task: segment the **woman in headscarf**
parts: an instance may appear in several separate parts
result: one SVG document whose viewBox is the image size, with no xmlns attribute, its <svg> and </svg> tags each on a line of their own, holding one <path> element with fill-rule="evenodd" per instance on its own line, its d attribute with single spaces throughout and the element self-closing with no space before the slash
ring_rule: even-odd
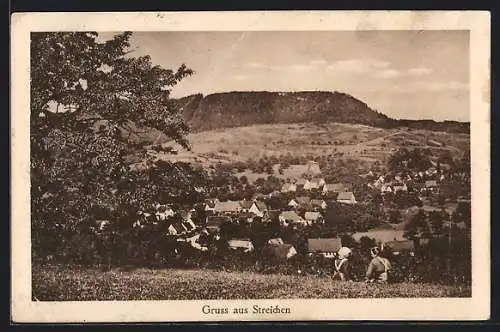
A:
<svg viewBox="0 0 500 332">
<path fill-rule="evenodd" d="M 372 259 L 368 266 L 366 273 L 366 282 L 387 282 L 388 278 L 388 272 L 391 268 L 390 261 L 386 258 L 380 256 L 380 250 L 377 246 L 370 249 L 370 254 Z"/>
<path fill-rule="evenodd" d="M 351 257 L 352 253 L 351 249 L 342 246 L 336 254 L 334 261 L 335 272 L 333 278 L 335 279 L 338 275 L 342 281 L 347 281 L 351 280 L 350 269 L 350 265 L 349 258 Z"/>
</svg>

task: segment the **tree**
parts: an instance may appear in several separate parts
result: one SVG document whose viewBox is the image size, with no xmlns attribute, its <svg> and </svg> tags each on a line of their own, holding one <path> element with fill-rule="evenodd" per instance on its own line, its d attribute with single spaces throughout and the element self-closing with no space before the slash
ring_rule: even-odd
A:
<svg viewBox="0 0 500 332">
<path fill-rule="evenodd" d="M 97 32 L 42 32 L 31 34 L 31 114 L 30 118 L 32 221 L 34 242 L 43 246 L 40 230 L 56 220 L 61 223 L 67 232 L 77 232 L 82 224 L 93 218 L 91 207 L 97 205 L 111 208 L 121 206 L 137 208 L 145 202 L 151 202 L 157 190 L 146 173 L 136 173 L 126 157 L 137 155 L 147 160 L 147 156 L 130 143 L 130 124 L 154 128 L 189 149 L 186 137 L 188 129 L 176 104 L 169 98 L 170 88 L 194 72 L 183 64 L 176 72 L 152 65 L 150 56 L 134 57 L 127 56 L 131 32 L 119 34 L 109 41 L 99 42 Z M 150 159 L 145 163 L 147 168 L 155 165 Z M 113 223 L 119 219 L 119 215 L 111 215 Z M 48 205 L 47 197 L 53 200 Z M 41 248 L 34 246 L 34 251 Z M 50 250 L 57 252 L 56 247 Z M 50 230 L 55 234 L 57 230 Z"/>
<path fill-rule="evenodd" d="M 444 220 L 447 220 L 447 213 L 444 211 L 433 211 L 429 214 L 429 218 L 432 228 L 432 232 L 437 235 L 441 234 L 442 233 Z"/>
<path fill-rule="evenodd" d="M 417 213 L 411 218 L 409 223 L 405 225 L 404 236 L 409 239 L 414 241 L 419 242 L 419 239 L 424 238 L 430 238 L 431 232 L 429 225 L 427 222 L 427 218 L 425 212 L 420 208 Z"/>
<path fill-rule="evenodd" d="M 388 161 L 388 166 L 390 170 L 395 171 L 404 171 L 410 169 L 421 171 L 425 170 L 431 166 L 430 157 L 430 151 L 425 150 L 415 149 L 410 150 L 403 148 L 391 155 Z"/>
<path fill-rule="evenodd" d="M 400 210 L 396 209 L 391 209 L 389 213 L 389 219 L 391 223 L 400 223 L 402 220 L 402 216 Z"/>
<path fill-rule="evenodd" d="M 467 228 L 470 228 L 471 222 L 471 206 L 470 202 L 459 202 L 456 209 L 455 210 L 452 215 L 452 220 L 457 223 L 462 222 L 464 223 Z"/>
</svg>

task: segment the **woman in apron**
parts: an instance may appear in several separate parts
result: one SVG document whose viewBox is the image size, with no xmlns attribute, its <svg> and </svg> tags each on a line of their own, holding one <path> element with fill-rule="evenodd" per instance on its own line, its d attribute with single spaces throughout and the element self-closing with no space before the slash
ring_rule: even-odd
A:
<svg viewBox="0 0 500 332">
<path fill-rule="evenodd" d="M 347 281 L 351 280 L 350 271 L 350 264 L 349 259 L 352 253 L 351 249 L 346 247 L 342 247 L 337 253 L 334 262 L 335 271 L 333 277 L 334 280 L 338 275 L 342 281 Z"/>
<path fill-rule="evenodd" d="M 388 272 L 391 267 L 391 265 L 388 259 L 380 256 L 380 250 L 377 246 L 370 249 L 370 252 L 372 259 L 368 266 L 366 274 L 366 282 L 387 282 L 388 278 Z"/>
</svg>

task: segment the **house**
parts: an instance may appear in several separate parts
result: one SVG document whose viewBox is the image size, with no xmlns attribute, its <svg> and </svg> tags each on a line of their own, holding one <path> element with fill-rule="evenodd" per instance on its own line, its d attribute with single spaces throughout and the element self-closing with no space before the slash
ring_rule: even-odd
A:
<svg viewBox="0 0 500 332">
<path fill-rule="evenodd" d="M 287 226 L 291 223 L 305 223 L 305 220 L 296 213 L 293 211 L 283 211 L 279 216 L 279 221 L 281 225 Z"/>
<path fill-rule="evenodd" d="M 341 192 L 338 194 L 337 201 L 337 202 L 342 203 L 349 204 L 353 204 L 357 203 L 354 194 L 351 192 Z"/>
<path fill-rule="evenodd" d="M 182 222 L 182 225 L 186 228 L 187 232 L 191 232 L 195 230 L 196 228 L 196 226 L 191 220 L 187 221 L 186 220 Z"/>
<path fill-rule="evenodd" d="M 324 194 L 329 193 L 337 193 L 345 191 L 347 189 L 345 185 L 341 183 L 336 183 L 334 184 L 325 184 L 323 187 L 323 192 Z"/>
<path fill-rule="evenodd" d="M 321 209 L 323 210 L 327 208 L 327 203 L 323 200 L 312 199 L 310 203 L 313 208 L 317 209 Z"/>
<path fill-rule="evenodd" d="M 298 207 L 299 205 L 299 203 L 295 200 L 297 199 L 292 199 L 288 202 L 288 206 L 294 208 Z"/>
<path fill-rule="evenodd" d="M 158 221 L 163 221 L 170 217 L 174 215 L 174 211 L 173 210 L 170 206 L 163 204 L 157 204 L 156 206 L 156 210 L 155 215 Z"/>
<path fill-rule="evenodd" d="M 394 255 L 398 255 L 404 253 L 409 253 L 411 254 L 415 252 L 415 244 L 413 240 L 404 240 L 400 241 L 390 241 L 383 243 L 382 249 L 390 248 L 390 249 Z"/>
<path fill-rule="evenodd" d="M 393 188 L 392 188 L 391 184 L 382 184 L 380 188 L 381 193 L 389 193 L 393 192 Z"/>
<path fill-rule="evenodd" d="M 187 243 L 188 243 L 194 248 L 201 251 L 206 251 L 208 250 L 207 243 L 210 240 L 206 239 L 209 237 L 209 233 L 204 231 L 194 235 L 194 236 L 188 237 L 183 241 Z M 180 238 L 178 238 L 179 242 Z"/>
<path fill-rule="evenodd" d="M 233 214 L 238 213 L 242 211 L 242 208 L 240 202 L 236 201 L 226 201 L 224 202 L 218 202 L 216 203 L 214 208 L 214 212 L 218 213 L 229 214 Z"/>
<path fill-rule="evenodd" d="M 309 206 L 311 201 L 310 197 L 304 196 L 299 196 L 301 197 L 296 197 L 296 199 L 295 199 L 299 206 L 300 207 L 305 207 Z"/>
<path fill-rule="evenodd" d="M 268 198 L 275 197 L 279 197 L 281 194 L 281 192 L 276 190 L 272 192 L 267 195 Z"/>
<path fill-rule="evenodd" d="M 425 188 L 431 190 L 436 189 L 438 185 L 437 186 L 437 181 L 433 180 L 428 180 L 426 181 L 425 182 Z"/>
<path fill-rule="evenodd" d="M 205 211 L 209 211 L 214 212 L 216 203 L 220 202 L 219 201 L 216 197 L 215 199 L 210 199 L 206 200 L 205 205 Z"/>
<path fill-rule="evenodd" d="M 401 184 L 403 185 L 395 185 L 393 188 L 395 193 L 396 192 L 402 191 L 407 193 L 408 189 L 406 184 Z"/>
<path fill-rule="evenodd" d="M 374 240 L 378 243 L 384 243 L 390 241 L 400 241 L 405 240 L 404 233 L 404 229 L 398 229 L 392 225 L 387 223 L 381 225 L 371 229 L 365 232 L 357 232 L 352 235 L 353 239 L 359 242 L 362 237 L 367 237 Z"/>
<path fill-rule="evenodd" d="M 285 261 L 289 259 L 297 254 L 297 251 L 293 245 L 289 244 L 266 244 L 263 249 L 263 254 L 267 256 L 267 255 L 272 257 L 280 261 Z"/>
<path fill-rule="evenodd" d="M 268 240 L 267 243 L 272 245 L 283 244 L 284 244 L 283 240 L 280 238 L 272 238 Z"/>
<path fill-rule="evenodd" d="M 95 226 L 96 230 L 101 231 L 105 230 L 106 228 L 110 223 L 110 221 L 108 220 L 96 220 L 95 222 Z"/>
<path fill-rule="evenodd" d="M 306 163 L 307 169 L 307 173 L 314 175 L 317 174 L 321 174 L 321 170 L 318 163 L 314 161 L 309 161 Z"/>
<path fill-rule="evenodd" d="M 267 215 L 268 210 L 267 206 L 264 202 L 260 201 L 255 201 L 251 206 L 248 211 L 248 212 L 252 213 L 257 216 L 262 218 L 266 213 Z"/>
<path fill-rule="evenodd" d="M 242 200 L 241 202 L 240 200 L 241 210 L 243 212 L 248 212 L 249 210 L 252 206 L 254 202 L 252 201 L 246 200 Z"/>
<path fill-rule="evenodd" d="M 315 178 L 310 181 L 309 182 L 308 184 L 304 185 L 304 189 L 307 190 L 312 190 L 319 189 L 324 186 L 325 182 L 324 179 L 320 178 Z"/>
<path fill-rule="evenodd" d="M 316 177 L 318 178 L 314 178 L 309 182 L 311 182 L 311 186 L 312 186 L 318 189 L 324 186 L 325 184 L 325 180 L 322 178 L 320 178 Z"/>
<path fill-rule="evenodd" d="M 254 215 L 251 213 L 249 212 L 239 213 L 236 220 L 241 224 L 242 223 L 252 223 Z"/>
<path fill-rule="evenodd" d="M 342 246 L 340 238 L 309 238 L 307 241 L 308 252 L 311 254 L 315 253 L 317 254 L 321 254 L 325 257 L 329 258 L 333 258 L 334 256 Z"/>
<path fill-rule="evenodd" d="M 239 250 L 245 253 L 250 252 L 254 250 L 254 248 L 253 244 L 250 239 L 232 239 L 227 242 L 228 243 L 228 247 L 233 250 Z"/>
<path fill-rule="evenodd" d="M 291 192 L 296 192 L 297 188 L 296 184 L 288 183 L 286 183 L 282 185 L 281 191 L 282 193 Z"/>
<path fill-rule="evenodd" d="M 304 219 L 310 223 L 322 223 L 324 222 L 323 217 L 320 212 L 316 212 L 308 211 L 309 212 L 305 212 Z"/>
<path fill-rule="evenodd" d="M 188 232 L 192 231 L 196 229 L 196 226 L 192 220 L 192 211 L 179 211 L 180 217 L 181 215 L 183 225 L 184 225 Z"/>
<path fill-rule="evenodd" d="M 168 230 L 168 234 L 171 235 L 179 235 L 187 232 L 187 228 L 184 226 L 182 222 L 177 222 L 169 225 Z"/>
<path fill-rule="evenodd" d="M 304 178 L 297 180 L 295 183 L 297 189 L 300 189 L 309 190 L 310 184 L 310 182 L 306 179 L 302 179 Z"/>
<path fill-rule="evenodd" d="M 138 218 L 132 225 L 132 227 L 137 228 L 135 227 L 144 228 L 144 227 L 146 224 L 153 223 L 156 224 L 157 218 L 156 220 L 156 216 L 152 217 L 152 214 L 151 213 L 147 213 L 139 210 L 137 214 Z M 152 218 L 155 220 L 152 223 Z"/>
<path fill-rule="evenodd" d="M 206 221 L 206 227 L 208 230 L 212 230 L 216 231 L 220 230 L 221 225 L 225 223 L 230 223 L 231 221 L 230 217 L 224 216 L 207 216 Z"/>
</svg>

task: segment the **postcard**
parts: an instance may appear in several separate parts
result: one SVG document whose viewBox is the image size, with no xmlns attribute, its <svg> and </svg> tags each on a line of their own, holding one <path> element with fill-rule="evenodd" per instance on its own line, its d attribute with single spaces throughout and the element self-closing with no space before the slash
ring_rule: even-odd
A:
<svg viewBox="0 0 500 332">
<path fill-rule="evenodd" d="M 12 125 L 12 220 L 12 320 L 16 322 L 164 322 L 364 320 L 485 320 L 490 316 L 490 18 L 488 12 L 448 11 L 254 11 L 246 12 L 15 13 L 12 17 Z"/>
</svg>

